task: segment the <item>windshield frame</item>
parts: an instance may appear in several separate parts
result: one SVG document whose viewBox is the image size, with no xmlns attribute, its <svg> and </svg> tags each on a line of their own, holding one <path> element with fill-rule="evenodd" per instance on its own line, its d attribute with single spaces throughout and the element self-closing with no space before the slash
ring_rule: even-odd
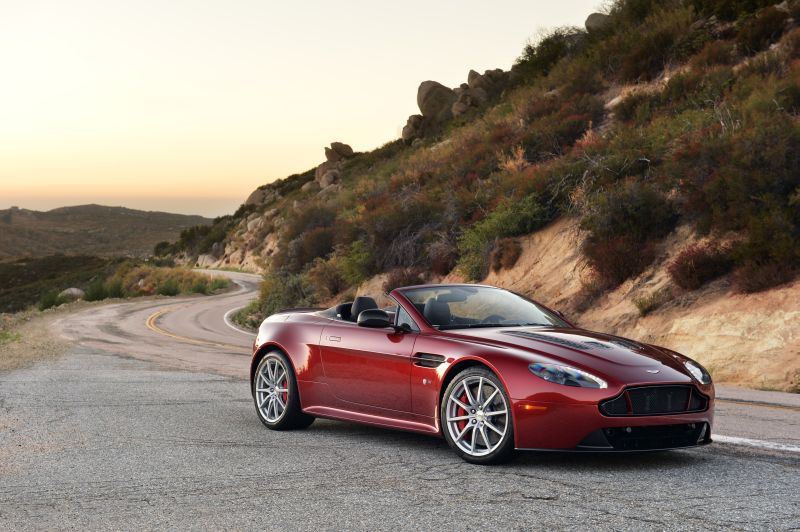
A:
<svg viewBox="0 0 800 532">
<path fill-rule="evenodd" d="M 410 297 L 410 292 L 451 288 L 465 288 L 495 290 L 503 291 L 515 296 L 532 305 L 555 323 L 547 325 L 522 325 L 500 324 L 494 326 L 499 328 L 534 327 L 575 328 L 576 327 L 559 313 L 536 301 L 514 291 L 488 285 L 466 284 L 438 284 L 436 285 L 421 285 L 398 288 L 392 291 L 390 295 L 401 304 L 420 326 L 430 332 L 460 331 L 478 328 L 469 326 L 459 327 L 453 327 L 449 326 L 445 328 L 431 324 L 413 303 Z"/>
</svg>

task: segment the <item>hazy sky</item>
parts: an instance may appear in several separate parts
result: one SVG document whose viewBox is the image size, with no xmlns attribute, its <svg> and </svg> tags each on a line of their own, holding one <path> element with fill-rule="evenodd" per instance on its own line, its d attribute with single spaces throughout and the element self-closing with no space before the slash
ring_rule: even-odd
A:
<svg viewBox="0 0 800 532">
<path fill-rule="evenodd" d="M 562 25 L 580 25 L 601 0 L 380 1 L 133 0 L 0 0 L 0 209 L 13 205 L 38 209 L 93 202 L 141 208 L 213 215 L 231 213 L 257 185 L 311 168 L 324 160 L 323 147 L 336 139 L 362 152 L 398 137 L 408 115 L 416 113 L 416 89 L 422 80 L 433 79 L 453 87 L 465 81 L 469 69 L 510 68 L 527 40 L 542 29 Z"/>
</svg>

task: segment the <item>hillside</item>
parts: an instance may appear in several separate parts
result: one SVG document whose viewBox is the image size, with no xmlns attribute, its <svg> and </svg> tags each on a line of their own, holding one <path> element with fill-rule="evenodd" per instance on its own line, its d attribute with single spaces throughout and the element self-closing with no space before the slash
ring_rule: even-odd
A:
<svg viewBox="0 0 800 532">
<path fill-rule="evenodd" d="M 559 308 L 581 325 L 660 342 L 701 360 L 726 381 L 800 391 L 800 366 L 797 274 L 800 269 L 800 60 L 800 2 L 753 0 L 617 0 L 603 13 L 591 14 L 584 28 L 557 28 L 526 47 L 511 71 L 469 72 L 465 83 L 452 89 L 430 80 L 421 83 L 417 96 L 420 113 L 409 118 L 402 137 L 368 153 L 356 153 L 342 142 L 325 149 L 325 161 L 317 168 L 259 187 L 238 211 L 200 233 L 185 232 L 171 251 L 201 265 L 237 267 L 266 273 L 261 301 L 248 311 L 254 320 L 282 306 L 323 304 L 355 293 L 426 280 L 483 281 L 510 287 Z"/>
<path fill-rule="evenodd" d="M 154 247 L 158 242 L 176 239 L 182 230 L 200 224 L 209 226 L 214 220 L 201 217 L 96 205 L 84 205 L 59 208 L 44 212 L 15 208 L 0 211 L 0 260 L 16 257 L 34 257 L 65 253 L 77 255 L 124 256 L 144 256 L 152 253 Z"/>
</svg>

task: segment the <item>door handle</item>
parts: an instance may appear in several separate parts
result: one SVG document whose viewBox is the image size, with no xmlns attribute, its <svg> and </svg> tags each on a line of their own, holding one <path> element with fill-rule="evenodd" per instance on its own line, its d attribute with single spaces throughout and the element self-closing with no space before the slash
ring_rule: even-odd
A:
<svg viewBox="0 0 800 532">
<path fill-rule="evenodd" d="M 341 337 L 337 336 L 328 336 L 327 339 L 328 341 L 333 342 L 339 342 L 341 341 Z"/>
</svg>

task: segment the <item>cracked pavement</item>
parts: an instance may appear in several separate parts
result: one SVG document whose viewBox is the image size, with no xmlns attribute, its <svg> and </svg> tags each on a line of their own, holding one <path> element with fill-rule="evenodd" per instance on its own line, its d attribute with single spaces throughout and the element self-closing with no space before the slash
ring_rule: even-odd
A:
<svg viewBox="0 0 800 532">
<path fill-rule="evenodd" d="M 234 348 L 250 340 L 237 331 L 206 331 L 209 342 L 227 334 L 231 352 L 161 337 L 139 325 L 148 314 L 175 301 L 156 300 L 89 309 L 66 320 L 61 330 L 76 342 L 62 357 L 0 375 L 0 529 L 355 529 L 386 530 L 390 529 L 477 528 L 495 530 L 563 529 L 641 529 L 767 530 L 800 528 L 800 455 L 721 444 L 690 450 L 634 455 L 584 455 L 553 453 L 524 453 L 508 465 L 488 467 L 470 465 L 460 460 L 441 439 L 321 419 L 304 432 L 270 432 L 258 422 L 244 378 L 249 358 Z M 737 418 L 768 419 L 780 440 L 796 442 L 799 410 L 724 404 L 721 425 L 735 431 Z M 243 293 L 198 300 L 196 304 L 229 307 Z M 96 330 L 112 316 L 120 332 Z M 178 330 L 179 317 L 164 319 Z"/>
</svg>

